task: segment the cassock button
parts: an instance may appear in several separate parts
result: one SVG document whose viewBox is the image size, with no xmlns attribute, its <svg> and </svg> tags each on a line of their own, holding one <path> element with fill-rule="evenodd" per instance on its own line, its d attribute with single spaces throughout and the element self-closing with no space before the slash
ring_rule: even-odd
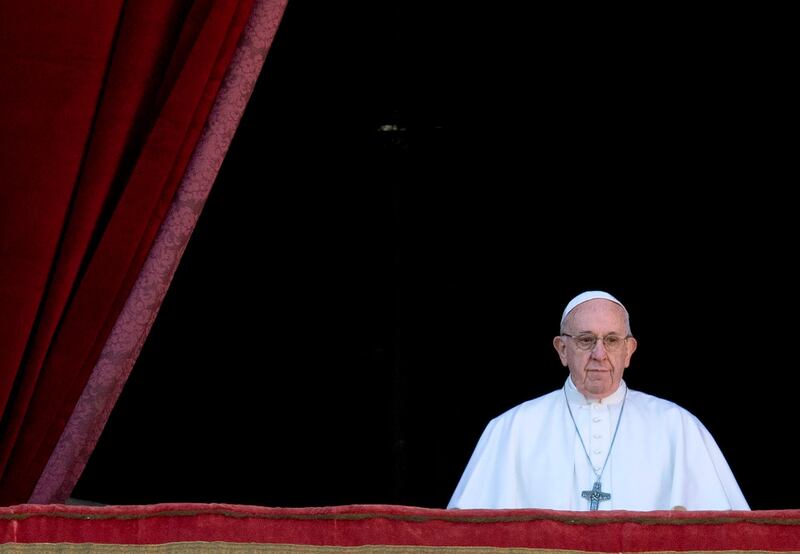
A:
<svg viewBox="0 0 800 554">
<path fill-rule="evenodd" d="M 597 449 L 595 451 L 594 449 L 594 454 L 595 454 L 599 455 L 601 452 L 601 450 Z"/>
<path fill-rule="evenodd" d="M 602 435 L 600 434 L 595 434 L 594 433 L 593 438 L 598 439 L 602 438 Z"/>
<path fill-rule="evenodd" d="M 592 421 L 596 423 L 602 421 L 602 418 L 598 417 L 594 417 Z"/>
</svg>

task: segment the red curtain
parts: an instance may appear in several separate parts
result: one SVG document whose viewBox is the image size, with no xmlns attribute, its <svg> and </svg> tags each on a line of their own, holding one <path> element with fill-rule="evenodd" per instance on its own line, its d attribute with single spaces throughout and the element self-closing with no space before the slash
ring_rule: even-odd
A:
<svg viewBox="0 0 800 554">
<path fill-rule="evenodd" d="M 0 409 L 0 505 L 27 501 L 65 426 L 148 253 L 200 135 L 222 79 L 253 5 L 251 0 L 106 0 L 67 2 L 0 0 Z"/>
</svg>

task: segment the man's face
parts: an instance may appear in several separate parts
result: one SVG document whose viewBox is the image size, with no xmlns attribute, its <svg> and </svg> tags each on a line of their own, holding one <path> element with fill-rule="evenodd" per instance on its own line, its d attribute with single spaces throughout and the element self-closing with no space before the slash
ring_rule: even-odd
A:
<svg viewBox="0 0 800 554">
<path fill-rule="evenodd" d="M 578 305 L 567 317 L 565 328 L 566 335 L 555 337 L 553 342 L 563 365 L 569 368 L 571 377 L 577 389 L 587 398 L 596 399 L 605 398 L 617 390 L 623 375 L 637 346 L 636 340 L 631 337 L 626 339 L 627 333 L 624 310 L 617 303 L 603 299 L 593 299 Z M 599 339 L 592 344 L 594 337 Z"/>
</svg>

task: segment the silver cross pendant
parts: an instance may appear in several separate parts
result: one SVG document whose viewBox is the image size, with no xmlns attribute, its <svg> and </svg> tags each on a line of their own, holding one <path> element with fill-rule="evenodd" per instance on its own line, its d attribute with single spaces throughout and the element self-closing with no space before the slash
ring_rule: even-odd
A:
<svg viewBox="0 0 800 554">
<path fill-rule="evenodd" d="M 599 507 L 599 502 L 609 500 L 611 497 L 610 493 L 602 492 L 600 480 L 595 482 L 592 490 L 582 491 L 581 496 L 590 501 L 590 511 L 597 511 Z"/>
</svg>

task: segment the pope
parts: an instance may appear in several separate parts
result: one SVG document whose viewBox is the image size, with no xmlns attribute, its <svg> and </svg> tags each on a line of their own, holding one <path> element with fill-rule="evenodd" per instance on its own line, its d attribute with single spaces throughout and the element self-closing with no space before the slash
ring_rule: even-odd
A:
<svg viewBox="0 0 800 554">
<path fill-rule="evenodd" d="M 562 365 L 570 370 L 563 388 L 518 405 L 492 420 L 483 432 L 450 501 L 448 508 L 542 508 L 560 510 L 750 510 L 730 467 L 710 433 L 696 417 L 675 403 L 628 388 L 622 377 L 638 345 L 632 334 L 628 312 L 620 301 L 605 291 L 587 291 L 572 299 L 562 313 L 560 332 L 552 341 Z"/>
</svg>

